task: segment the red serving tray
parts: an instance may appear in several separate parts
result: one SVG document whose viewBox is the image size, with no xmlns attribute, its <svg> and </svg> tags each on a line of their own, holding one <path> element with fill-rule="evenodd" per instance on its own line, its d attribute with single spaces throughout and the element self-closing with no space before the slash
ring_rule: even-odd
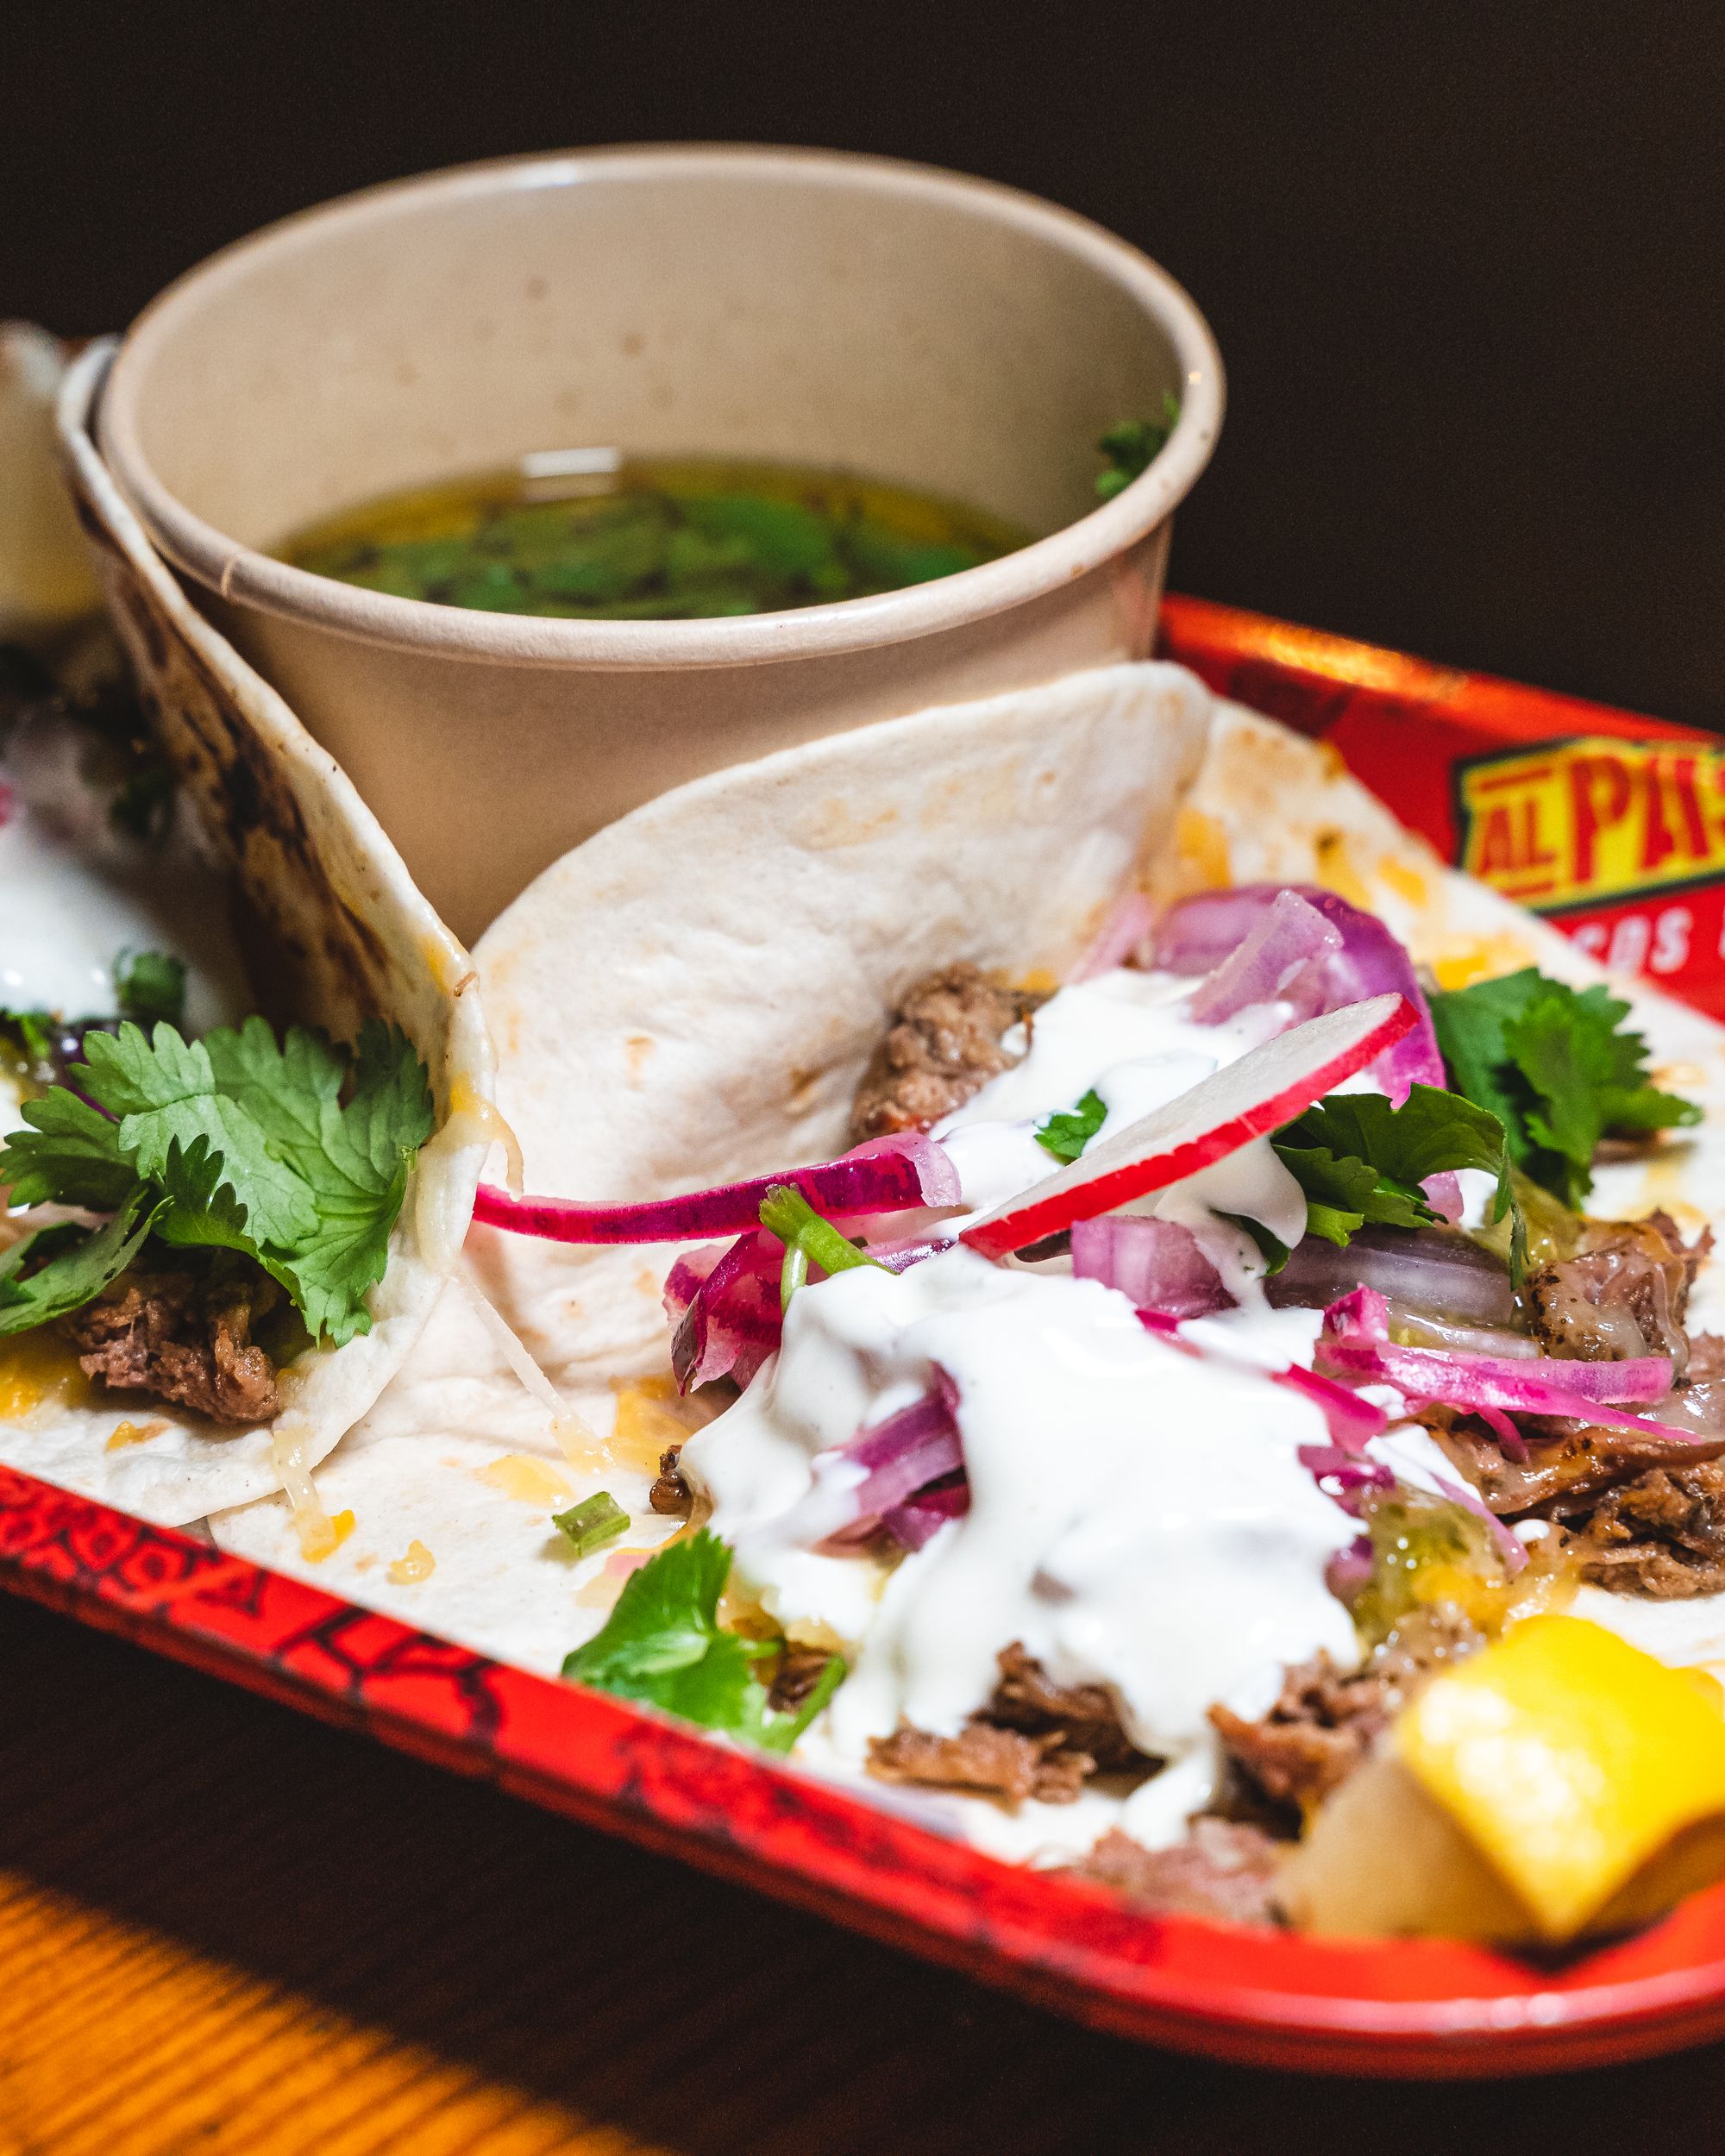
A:
<svg viewBox="0 0 1725 2156">
<path fill-rule="evenodd" d="M 1647 1934 L 1554 1967 L 1445 1941 L 1339 1942 L 1145 1915 L 1097 1888 L 1003 1865 L 826 1784 L 611 1698 L 516 1670 L 299 1583 L 10 1470 L 0 1470 L 0 1586 L 308 1712 L 780 1897 L 1104 2029 L 1254 2065 L 1388 2077 L 1540 2072 L 1669 2051 L 1725 2032 L 1725 1885 L 1697 1896 Z M 1168 600 L 1162 647 L 1224 692 L 1327 739 L 1446 851 L 1454 843 L 1452 778 L 1458 760 L 1506 755 L 1552 738 L 1708 743 L 1686 730 L 1420 661 L 1189 599 Z"/>
</svg>

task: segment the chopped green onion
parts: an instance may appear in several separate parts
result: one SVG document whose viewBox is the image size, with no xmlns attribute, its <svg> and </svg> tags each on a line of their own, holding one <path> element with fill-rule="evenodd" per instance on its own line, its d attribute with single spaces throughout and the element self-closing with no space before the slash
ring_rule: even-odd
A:
<svg viewBox="0 0 1725 2156">
<path fill-rule="evenodd" d="M 629 1524 L 630 1515 L 606 1491 L 599 1491 L 567 1511 L 553 1516 L 553 1523 L 573 1545 L 576 1557 L 586 1557 L 618 1537 Z"/>
<path fill-rule="evenodd" d="M 787 1308 L 795 1292 L 806 1282 L 809 1262 L 806 1252 L 799 1243 L 793 1242 L 786 1246 L 781 1276 L 781 1310 Z"/>
<path fill-rule="evenodd" d="M 798 1190 L 781 1184 L 769 1189 L 760 1207 L 761 1224 L 787 1245 L 787 1262 L 781 1274 L 781 1301 L 787 1303 L 796 1287 L 806 1280 L 807 1265 L 815 1264 L 829 1274 L 868 1264 L 886 1270 L 850 1241 L 839 1230 L 818 1213 Z M 802 1263 L 800 1275 L 792 1266 L 792 1253 L 800 1253 Z"/>
</svg>

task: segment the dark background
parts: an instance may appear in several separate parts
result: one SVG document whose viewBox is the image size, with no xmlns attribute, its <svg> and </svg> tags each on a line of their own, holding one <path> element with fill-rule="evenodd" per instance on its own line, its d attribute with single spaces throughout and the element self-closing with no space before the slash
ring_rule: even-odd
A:
<svg viewBox="0 0 1725 2156">
<path fill-rule="evenodd" d="M 0 307 L 75 333 L 119 327 L 177 271 L 267 218 L 377 179 L 486 154 L 635 139 L 732 138 L 874 149 L 966 168 L 1043 193 L 1113 226 L 1168 266 L 1209 314 L 1230 371 L 1230 411 L 1219 456 L 1177 524 L 1176 586 L 1426 653 L 1725 729 L 1725 7 L 1636 4 L 1432 5 L 1428 0 L 1115 7 L 683 5 L 519 0 L 464 8 L 312 3 L 285 8 L 41 8 L 10 12 L 0 68 Z"/>
</svg>

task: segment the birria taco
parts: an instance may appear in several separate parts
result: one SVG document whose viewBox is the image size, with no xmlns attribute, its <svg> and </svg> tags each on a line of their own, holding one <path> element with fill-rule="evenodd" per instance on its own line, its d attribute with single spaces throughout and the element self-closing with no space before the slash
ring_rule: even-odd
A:
<svg viewBox="0 0 1725 2156">
<path fill-rule="evenodd" d="M 1616 991 L 1563 938 L 1444 867 L 1317 746 L 1146 664 L 881 725 L 705 779 L 631 814 L 549 868 L 490 929 L 475 954 L 527 1195 L 482 1186 L 464 1270 L 398 1382 L 322 1477 L 361 1525 L 324 1575 L 349 1593 L 835 1775 L 1008 1858 L 1075 1867 L 1158 1907 L 1249 1921 L 1561 1941 L 1655 1911 L 1725 1862 L 1725 1716 L 1708 1664 L 1725 1664 L 1725 1343 L 1709 1225 L 1725 1207 L 1725 1073 L 1718 1028 L 1648 990 Z M 272 1501 L 215 1520 L 225 1546 L 294 1564 L 285 1514 Z M 424 1566 L 381 1571 L 410 1538 Z"/>
<path fill-rule="evenodd" d="M 54 526 L 48 400 L 58 391 L 78 506 L 114 617 L 138 667 L 143 702 L 72 575 L 18 577 L 0 600 L 9 642 L 0 658 L 0 1460 L 170 1525 L 286 1488 L 309 1551 L 327 1549 L 337 1532 L 318 1507 L 310 1473 L 377 1398 L 405 1357 L 459 1252 L 487 1138 L 490 1056 L 468 962 L 410 883 L 388 842 L 329 758 L 191 610 L 113 491 L 82 429 L 104 354 L 91 353 L 63 384 L 52 341 L 20 329 L 0 352 L 0 433 L 16 450 L 0 505 L 0 561 L 41 567 Z"/>
</svg>

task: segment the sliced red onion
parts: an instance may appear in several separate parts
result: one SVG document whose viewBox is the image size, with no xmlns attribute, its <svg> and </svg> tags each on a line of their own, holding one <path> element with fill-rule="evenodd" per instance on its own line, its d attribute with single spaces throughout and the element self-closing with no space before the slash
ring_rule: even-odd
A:
<svg viewBox="0 0 1725 2156">
<path fill-rule="evenodd" d="M 1357 1382 L 1382 1382 L 1396 1386 L 1411 1405 L 1432 1401 L 1482 1414 L 1487 1408 L 1553 1417 L 1687 1444 L 1708 1443 L 1706 1433 L 1625 1412 L 1615 1401 L 1661 1401 L 1670 1395 L 1670 1358 L 1645 1357 L 1614 1363 L 1546 1357 L 1532 1362 L 1398 1347 L 1388 1342 L 1383 1298 L 1363 1288 L 1327 1310 L 1317 1357 L 1330 1373 Z M 1542 1373 L 1562 1372 L 1562 1382 Z"/>
<path fill-rule="evenodd" d="M 1358 1288 L 1369 1288 L 1418 1314 L 1429 1311 L 1480 1326 L 1509 1326 L 1516 1321 L 1516 1304 L 1508 1270 L 1500 1261 L 1456 1231 L 1433 1228 L 1397 1231 L 1368 1228 L 1357 1231 L 1345 1249 L 1309 1234 L 1290 1252 L 1284 1268 L 1264 1283 L 1271 1306 L 1323 1307 Z M 1527 1352 L 1538 1352 L 1530 1339 Z"/>
<path fill-rule="evenodd" d="M 1309 1017 L 1323 1007 L 1327 962 L 1342 951 L 1341 933 L 1299 893 L 1289 889 L 1277 891 L 1267 908 L 1261 908 L 1251 930 L 1195 993 L 1189 1006 L 1191 1018 L 1200 1025 L 1218 1025 L 1251 1006 L 1283 1000 L 1294 1005 L 1296 1017 Z"/>
<path fill-rule="evenodd" d="M 672 1369 L 681 1392 L 728 1375 L 745 1385 L 780 1344 L 782 1324 L 780 1289 L 784 1250 L 779 1239 L 759 1227 L 726 1247 L 714 1246 L 680 1256 L 667 1280 L 663 1298 L 668 1313 L 677 1323 L 672 1345 Z"/>
<path fill-rule="evenodd" d="M 1072 972 L 1071 980 L 1079 983 L 1122 967 L 1149 937 L 1153 924 L 1153 909 L 1145 893 L 1132 889 L 1116 899 L 1095 940 Z"/>
<path fill-rule="evenodd" d="M 956 1231 L 950 1235 L 934 1237 L 924 1236 L 883 1243 L 866 1242 L 864 1246 L 869 1257 L 892 1272 L 900 1274 L 925 1260 L 954 1248 L 957 1239 Z"/>
<path fill-rule="evenodd" d="M 1139 1323 L 1147 1331 L 1158 1336 L 1178 1339 L 1181 1320 L 1169 1314 L 1145 1308 L 1138 1308 L 1135 1313 Z"/>
<path fill-rule="evenodd" d="M 1308 1445 L 1298 1448 L 1297 1457 L 1327 1495 L 1356 1520 L 1363 1516 L 1364 1499 L 1368 1493 L 1385 1494 L 1395 1488 L 1395 1476 L 1388 1467 L 1375 1462 L 1363 1461 L 1333 1445 L 1326 1446 Z"/>
<path fill-rule="evenodd" d="M 1489 1406 L 1481 1406 L 1476 1411 L 1493 1432 L 1506 1457 L 1518 1463 L 1525 1463 L 1531 1458 L 1527 1446 L 1514 1423 L 1502 1409 Z"/>
<path fill-rule="evenodd" d="M 923 1490 L 904 1504 L 888 1508 L 881 1515 L 881 1525 L 906 1548 L 913 1551 L 922 1548 L 948 1520 L 968 1514 L 971 1496 L 967 1479 L 958 1477 Z"/>
<path fill-rule="evenodd" d="M 517 1199 L 492 1186 L 480 1185 L 474 1218 L 513 1232 L 574 1244 L 630 1244 L 699 1239 L 742 1233 L 757 1224 L 761 1202 L 771 1188 L 785 1185 L 798 1189 L 826 1219 L 856 1218 L 962 1203 L 962 1188 L 957 1169 L 938 1141 L 920 1131 L 905 1131 L 869 1141 L 835 1161 L 787 1170 L 706 1190 L 649 1200 L 605 1205 L 539 1195 Z"/>
<path fill-rule="evenodd" d="M 1361 1535 L 1345 1550 L 1335 1553 L 1329 1560 L 1325 1570 L 1325 1585 L 1335 1597 L 1351 1607 L 1371 1581 L 1374 1566 L 1374 1555 L 1370 1539 Z"/>
<path fill-rule="evenodd" d="M 1389 1425 L 1383 1411 L 1357 1393 L 1314 1371 L 1294 1364 L 1274 1375 L 1274 1381 L 1311 1399 L 1326 1415 L 1333 1446 L 1344 1455 L 1356 1460 L 1364 1457 L 1366 1444 L 1383 1432 Z"/>
<path fill-rule="evenodd" d="M 1565 1416 L 1589 1413 L 1605 1402 L 1659 1401 L 1672 1389 L 1671 1358 L 1650 1357 L 1607 1363 L 1545 1357 L 1534 1362 L 1397 1346 L 1389 1341 L 1387 1306 L 1382 1294 L 1364 1287 L 1327 1307 L 1319 1343 L 1319 1358 L 1339 1375 L 1392 1383 L 1409 1396 L 1471 1409 L 1486 1407 L 1516 1412 Z"/>
<path fill-rule="evenodd" d="M 844 1457 L 869 1471 L 854 1493 L 858 1514 L 875 1517 L 904 1502 L 924 1487 L 959 1470 L 963 1463 L 958 1431 L 949 1401 L 938 1391 L 858 1435 L 841 1449 Z"/>
<path fill-rule="evenodd" d="M 1392 990 L 1406 998 L 1418 1014 L 1418 1024 L 1380 1057 L 1373 1069 L 1392 1101 L 1400 1106 L 1415 1081 L 1442 1088 L 1446 1080 L 1429 1012 L 1408 954 L 1381 920 L 1318 887 L 1257 885 L 1198 894 L 1172 907 L 1157 924 L 1154 954 L 1158 966 L 1186 975 L 1210 973 L 1228 964 L 1288 892 L 1320 915 L 1339 937 L 1341 947 L 1325 957 L 1320 1010 L 1332 1010 Z M 1446 1194 L 1456 1205 L 1433 1203 L 1449 1218 L 1456 1217 L 1459 1198 L 1452 1184 Z"/>
<path fill-rule="evenodd" d="M 1072 1269 L 1076 1277 L 1092 1279 L 1126 1294 L 1138 1307 L 1181 1319 L 1200 1317 L 1233 1306 L 1233 1300 L 1189 1229 L 1177 1223 L 1143 1216 L 1107 1215 L 1074 1223 L 1071 1232 Z"/>
<path fill-rule="evenodd" d="M 844 1494 L 851 1515 L 837 1529 L 828 1526 L 821 1546 L 835 1553 L 846 1553 L 865 1545 L 882 1525 L 913 1548 L 920 1545 L 893 1523 L 902 1515 L 915 1514 L 903 1524 L 926 1540 L 944 1518 L 969 1507 L 968 1486 L 957 1505 L 944 1494 L 935 1497 L 929 1487 L 963 1474 L 963 1458 L 956 1415 L 958 1389 L 949 1375 L 936 1366 L 933 1388 L 925 1396 L 879 1424 L 864 1427 L 838 1450 L 840 1457 L 864 1470 L 862 1478 Z M 932 1506 L 936 1516 L 930 1522 L 920 1515 Z"/>
<path fill-rule="evenodd" d="M 1433 1472 L 1431 1479 L 1446 1498 L 1484 1521 L 1490 1531 L 1491 1539 L 1503 1561 L 1507 1573 L 1514 1577 L 1528 1562 L 1527 1550 L 1517 1537 L 1496 1518 L 1477 1491 L 1467 1486 Z"/>
</svg>

